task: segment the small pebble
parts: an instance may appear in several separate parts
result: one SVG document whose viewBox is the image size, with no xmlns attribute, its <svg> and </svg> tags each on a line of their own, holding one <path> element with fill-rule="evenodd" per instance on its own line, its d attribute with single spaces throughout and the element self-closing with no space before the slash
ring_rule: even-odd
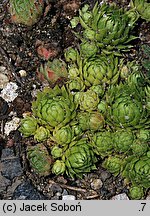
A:
<svg viewBox="0 0 150 216">
<path fill-rule="evenodd" d="M 105 180 L 111 177 L 111 174 L 110 173 L 106 171 L 102 171 L 100 175 L 100 177 L 102 181 L 107 181 Z"/>
<path fill-rule="evenodd" d="M 7 76 L 7 75 L 0 73 L 0 89 L 2 89 L 6 86 L 9 81 L 9 80 Z"/>
<path fill-rule="evenodd" d="M 102 187 L 103 183 L 101 180 L 102 179 L 94 179 L 92 183 L 91 184 L 91 188 L 94 190 L 98 190 Z"/>
<path fill-rule="evenodd" d="M 1 194 L 5 191 L 7 187 L 11 185 L 11 181 L 3 176 L 2 175 L 0 172 L 0 194 Z M 0 163 L 0 165 L 1 165 L 1 164 Z"/>
<path fill-rule="evenodd" d="M 120 194 L 117 195 L 112 197 L 111 200 L 129 200 L 128 196 L 124 193 Z"/>
<path fill-rule="evenodd" d="M 21 77 L 26 77 L 27 76 L 27 72 L 24 70 L 20 70 L 19 73 Z"/>
<path fill-rule="evenodd" d="M 62 195 L 63 196 L 68 195 L 68 191 L 65 189 L 64 188 Z"/>
<path fill-rule="evenodd" d="M 16 130 L 18 127 L 20 123 L 20 119 L 16 117 L 14 117 L 11 121 L 7 122 L 6 123 L 4 129 L 4 133 L 7 135 L 9 135 L 10 132 Z"/>
<path fill-rule="evenodd" d="M 75 200 L 76 199 L 75 196 L 71 195 L 64 195 L 63 197 L 62 195 L 62 200 Z"/>
<path fill-rule="evenodd" d="M 3 89 L 1 92 L 0 96 L 6 101 L 8 102 L 12 102 L 18 95 L 19 94 L 15 91 L 19 88 L 18 87 L 16 84 L 17 83 L 9 82 Z"/>
<path fill-rule="evenodd" d="M 150 200 L 150 191 L 149 191 L 147 196 L 146 199 L 146 200 Z"/>
<path fill-rule="evenodd" d="M 15 179 L 13 178 L 18 177 L 22 175 L 23 173 L 22 166 L 21 168 L 20 158 L 16 156 L 15 155 L 13 151 L 13 149 L 10 149 L 6 148 L 2 150 L 1 162 L 0 166 L 1 168 L 1 172 L 4 177 L 10 180 Z"/>
<path fill-rule="evenodd" d="M 30 182 L 31 181 L 26 180 L 28 181 L 25 181 L 18 186 L 15 190 L 13 194 L 13 200 L 45 200 L 46 198 L 46 197 L 39 193 L 33 186 Z"/>
</svg>

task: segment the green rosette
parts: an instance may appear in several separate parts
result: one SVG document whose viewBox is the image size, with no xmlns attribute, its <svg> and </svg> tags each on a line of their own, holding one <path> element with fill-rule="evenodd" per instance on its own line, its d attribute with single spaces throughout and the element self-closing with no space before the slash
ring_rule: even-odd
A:
<svg viewBox="0 0 150 216">
<path fill-rule="evenodd" d="M 105 132 L 98 132 L 93 135 L 92 140 L 95 152 L 102 157 L 104 157 L 109 155 L 113 152 L 114 148 L 114 145 L 112 139 L 112 133 L 108 131 L 103 131 Z"/>
<path fill-rule="evenodd" d="M 47 148 L 42 144 L 38 144 L 34 146 L 28 146 L 27 151 L 27 157 L 29 161 L 31 167 L 35 172 L 41 176 L 46 176 L 50 174 L 51 174 L 52 159 L 48 152 Z"/>
<path fill-rule="evenodd" d="M 24 137 L 28 137 L 35 134 L 36 131 L 38 127 L 38 123 L 36 118 L 28 116 L 26 117 L 25 118 L 21 120 L 21 124 L 19 128 L 19 130 L 23 135 Z"/>
<path fill-rule="evenodd" d="M 75 141 L 71 143 L 66 151 L 63 156 L 63 161 L 65 162 L 66 168 L 66 174 L 73 178 L 76 176 L 80 178 L 82 178 L 83 174 L 91 171 L 96 169 L 96 168 L 95 164 L 97 160 L 94 154 L 91 146 L 86 139 L 83 138 L 78 141 Z"/>
<path fill-rule="evenodd" d="M 130 182 L 135 185 L 140 185 L 146 189 L 148 189 L 150 186 L 150 152 L 149 150 L 146 154 L 139 157 L 140 156 L 134 156 L 134 155 L 127 158 L 124 163 L 124 169 L 122 173 L 122 175 L 126 180 L 126 181 Z"/>
</svg>

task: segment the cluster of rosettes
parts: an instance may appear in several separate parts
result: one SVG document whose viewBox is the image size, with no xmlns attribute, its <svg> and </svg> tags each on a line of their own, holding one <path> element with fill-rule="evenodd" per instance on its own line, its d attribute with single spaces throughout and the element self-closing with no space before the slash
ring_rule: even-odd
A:
<svg viewBox="0 0 150 216">
<path fill-rule="evenodd" d="M 32 104 L 33 115 L 24 118 L 19 129 L 22 134 L 26 137 L 33 136 L 37 144 L 27 148 L 27 156 L 33 170 L 40 175 L 46 176 L 52 173 L 56 175 L 65 174 L 73 178 L 76 176 L 81 178 L 84 174 L 96 169 L 97 162 L 102 160 L 102 166 L 116 176 L 121 175 L 128 183 L 132 185 L 130 191 L 130 197 L 134 199 L 138 199 L 143 197 L 145 192 L 150 186 L 150 148 L 149 144 L 150 138 L 150 99 L 150 86 L 141 72 L 140 66 L 134 61 L 126 63 L 122 57 L 116 56 L 116 50 L 120 50 L 124 49 L 128 41 L 132 39 L 130 32 L 136 19 L 133 15 L 137 14 L 133 10 L 125 12 L 113 5 L 111 6 L 104 4 L 100 5 L 96 4 L 92 11 L 92 13 L 86 5 L 80 12 L 80 16 L 71 21 L 79 20 L 83 28 L 83 35 L 89 40 L 94 41 L 98 49 L 94 49 L 87 45 L 85 41 L 81 43 L 78 49 L 71 47 L 65 50 L 63 60 L 56 59 L 41 68 L 41 73 L 46 77 L 49 82 L 54 84 L 56 80 L 62 77 L 67 77 L 67 80 L 62 87 L 46 88 L 37 94 L 37 98 Z M 93 33 L 93 38 L 87 36 L 87 26 Z M 116 32 L 110 34 L 109 31 L 115 30 Z M 120 41 L 120 35 L 123 37 Z M 88 46 L 83 49 L 84 45 Z M 108 52 L 105 51 L 108 47 Z"/>
</svg>

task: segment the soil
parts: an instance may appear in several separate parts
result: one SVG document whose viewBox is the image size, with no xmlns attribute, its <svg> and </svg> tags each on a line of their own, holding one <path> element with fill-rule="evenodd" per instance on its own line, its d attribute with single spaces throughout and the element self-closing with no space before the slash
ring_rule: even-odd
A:
<svg viewBox="0 0 150 216">
<path fill-rule="evenodd" d="M 118 194 L 128 193 L 129 188 L 120 177 L 114 177 L 107 171 L 101 167 L 100 162 L 97 166 L 98 168 L 95 172 L 84 175 L 84 179 L 70 179 L 66 176 L 57 176 L 40 177 L 35 174 L 31 169 L 26 158 L 26 146 L 34 144 L 35 141 L 31 138 L 23 138 L 17 128 L 6 134 L 4 129 L 7 122 L 11 121 L 14 117 L 21 118 L 25 112 L 31 112 L 31 103 L 35 96 L 37 90 L 48 84 L 46 81 L 41 81 L 37 76 L 37 68 L 39 68 L 40 64 L 46 62 L 38 52 L 40 46 L 48 47 L 51 51 L 51 55 L 50 59 L 62 57 L 64 49 L 77 42 L 75 37 L 70 28 L 69 21 L 74 15 L 78 13 L 78 9 L 85 3 L 89 3 L 92 8 L 96 0 L 61 0 L 57 1 L 53 0 L 49 0 L 45 1 L 45 12 L 39 21 L 32 27 L 27 27 L 20 24 L 12 23 L 10 15 L 8 11 L 9 4 L 8 0 L 2 0 L 0 4 L 0 68 L 6 70 L 5 74 L 10 82 L 16 83 L 18 87 L 17 92 L 18 96 L 13 101 L 9 102 L 0 97 L 0 155 L 1 159 L 0 164 L 0 199 L 62 199 L 62 195 L 74 195 L 76 199 L 94 199 L 107 200 Z M 134 47 L 130 53 L 125 55 L 126 61 L 135 59 L 139 61 L 144 57 L 140 48 L 142 44 L 150 43 L 150 24 L 141 19 L 136 27 L 136 35 L 141 35 L 134 43 Z M 130 1 L 126 0 L 114 0 L 120 7 L 128 7 Z M 25 72 L 25 76 L 21 75 L 21 70 Z M 0 92 L 3 91 L 1 87 Z M 107 2 L 113 2 L 110 0 Z"/>
</svg>

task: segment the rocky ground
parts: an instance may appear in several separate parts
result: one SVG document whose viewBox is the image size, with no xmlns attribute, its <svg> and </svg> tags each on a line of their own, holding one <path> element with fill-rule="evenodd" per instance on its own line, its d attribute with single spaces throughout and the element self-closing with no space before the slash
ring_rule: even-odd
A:
<svg viewBox="0 0 150 216">
<path fill-rule="evenodd" d="M 19 125 L 20 120 L 25 112 L 31 112 L 31 102 L 35 96 L 37 90 L 42 88 L 46 83 L 38 79 L 36 72 L 39 65 L 45 61 L 41 57 L 39 49 L 40 45 L 47 47 L 51 50 L 51 59 L 61 56 L 64 48 L 69 47 L 76 40 L 69 26 L 69 21 L 77 12 L 80 6 L 84 3 L 89 3 L 92 7 L 96 1 L 90 0 L 79 1 L 79 0 L 70 1 L 64 0 L 57 1 L 47 0 L 45 4 L 45 12 L 39 22 L 31 28 L 21 25 L 17 25 L 11 22 L 8 10 L 8 0 L 1 0 L 0 5 L 0 199 L 32 199 L 36 200 L 45 199 L 63 199 L 64 196 L 71 194 L 73 199 L 129 199 L 127 195 L 129 187 L 124 185 L 124 181 L 119 177 L 114 177 L 107 171 L 101 168 L 100 163 L 96 172 L 85 175 L 83 179 L 77 179 L 73 181 L 65 176 L 52 176 L 44 178 L 39 178 L 30 168 L 26 158 L 26 146 L 30 143 L 35 142 L 31 139 L 23 139 L 17 129 Z M 135 43 L 135 47 L 130 54 L 125 57 L 128 59 L 138 59 L 142 58 L 142 53 L 139 48 L 141 44 L 149 43 L 150 39 L 150 25 L 142 20 L 138 24 L 136 31 L 139 38 Z M 127 7 L 130 2 L 127 0 L 116 0 L 117 4 Z M 7 89 L 3 92 L 5 84 L 9 84 Z M 150 199 L 150 195 L 148 193 L 145 198 Z"/>
</svg>

